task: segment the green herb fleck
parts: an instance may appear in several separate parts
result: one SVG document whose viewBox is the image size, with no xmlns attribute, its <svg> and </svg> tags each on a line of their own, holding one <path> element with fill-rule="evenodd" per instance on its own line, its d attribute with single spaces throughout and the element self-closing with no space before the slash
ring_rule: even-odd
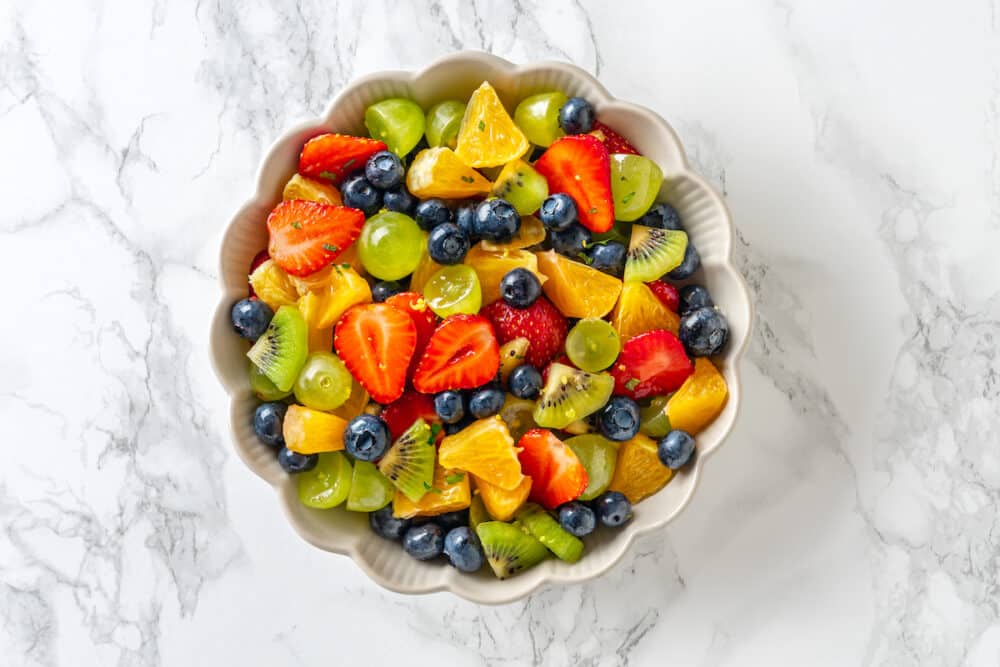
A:
<svg viewBox="0 0 1000 667">
<path fill-rule="evenodd" d="M 624 204 L 628 204 L 634 197 L 636 193 L 634 191 L 625 195 L 622 199 L 622 203 Z"/>
<path fill-rule="evenodd" d="M 578 256 L 580 260 L 589 266 L 593 264 L 593 258 L 583 253 L 579 253 Z"/>
<path fill-rule="evenodd" d="M 293 221 L 291 224 L 292 227 L 296 229 L 302 229 L 302 223 L 299 221 Z"/>
<path fill-rule="evenodd" d="M 343 269 L 348 269 L 352 268 L 352 265 L 348 263 L 343 263 L 338 266 Z"/>
<path fill-rule="evenodd" d="M 428 491 L 432 489 L 432 486 L 426 482 L 423 482 L 423 486 L 425 490 L 429 490 Z"/>
<path fill-rule="evenodd" d="M 485 125 L 484 121 L 480 120 L 478 124 L 478 128 L 481 132 L 485 130 Z"/>
<path fill-rule="evenodd" d="M 446 483 L 450 485 L 460 483 L 464 478 L 464 473 L 456 473 L 448 474 L 445 478 Z"/>
<path fill-rule="evenodd" d="M 441 494 L 444 492 L 440 489 L 435 487 L 429 487 L 428 492 L 437 494 Z"/>
<path fill-rule="evenodd" d="M 640 383 L 639 379 L 633 378 L 625 382 L 625 388 L 629 391 L 633 391 Z"/>
<path fill-rule="evenodd" d="M 474 179 L 472 177 L 463 175 L 461 178 L 462 181 L 468 183 L 474 183 Z"/>
<path fill-rule="evenodd" d="M 324 178 L 330 180 L 337 180 L 339 176 L 336 172 L 328 171 L 323 171 L 318 175 Z"/>
<path fill-rule="evenodd" d="M 347 170 L 346 169 L 355 163 L 356 159 L 352 158 L 345 162 L 344 166 L 343 164 L 343 169 Z"/>
<path fill-rule="evenodd" d="M 329 252 L 331 252 L 335 253 L 339 251 L 339 247 L 337 245 L 328 243 L 324 243 L 322 247 Z"/>
<path fill-rule="evenodd" d="M 433 442 L 436 438 L 436 437 L 441 431 L 443 427 L 439 424 L 432 424 L 430 431 L 430 442 Z"/>
<path fill-rule="evenodd" d="M 592 207 L 589 211 L 590 214 L 596 214 L 598 211 L 597 207 Z"/>
</svg>

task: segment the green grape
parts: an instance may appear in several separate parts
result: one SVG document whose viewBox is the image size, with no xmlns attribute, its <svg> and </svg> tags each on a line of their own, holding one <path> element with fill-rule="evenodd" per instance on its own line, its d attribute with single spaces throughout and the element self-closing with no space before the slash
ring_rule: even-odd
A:
<svg viewBox="0 0 1000 667">
<path fill-rule="evenodd" d="M 445 146 L 454 149 L 456 145 L 457 135 L 467 106 L 464 102 L 453 100 L 447 100 L 434 105 L 428 112 L 426 118 L 426 134 L 428 145 L 432 147 Z"/>
<path fill-rule="evenodd" d="M 282 391 L 276 387 L 272 381 L 263 374 L 259 368 L 252 361 L 250 365 L 249 380 L 251 389 L 257 397 L 263 401 L 277 401 L 291 395 L 292 391 Z"/>
<path fill-rule="evenodd" d="M 331 352 L 312 352 L 308 357 L 296 380 L 293 388 L 296 399 L 305 406 L 313 409 L 326 411 L 335 409 L 344 404 L 351 394 L 353 383 L 353 378 L 339 357 Z"/>
<path fill-rule="evenodd" d="M 614 209 L 616 219 L 628 222 L 636 220 L 648 211 L 658 194 L 663 181 L 662 171 L 653 161 L 643 156 L 627 154 L 612 154 L 610 163 L 611 181 Z"/>
<path fill-rule="evenodd" d="M 534 420 L 533 414 L 535 406 L 535 401 L 517 398 L 511 395 L 507 394 L 499 415 L 505 423 L 512 438 L 516 443 L 528 431 L 538 426 Z"/>
<path fill-rule="evenodd" d="M 605 491 L 610 484 L 614 474 L 617 458 L 617 448 L 612 442 L 597 434 L 586 434 L 567 439 L 564 443 L 571 448 L 583 464 L 588 476 L 588 485 L 579 497 L 582 500 L 592 500 Z"/>
<path fill-rule="evenodd" d="M 443 318 L 455 314 L 476 314 L 482 305 L 482 294 L 479 279 L 473 268 L 467 265 L 459 264 L 444 267 L 434 273 L 424 286 L 423 294 L 429 306 L 434 313 Z"/>
<path fill-rule="evenodd" d="M 421 107 L 411 100 L 400 98 L 393 98 L 379 102 L 368 107 L 365 112 L 364 121 L 371 137 L 383 141 L 390 151 L 403 158 L 417 145 L 424 134 L 425 117 Z"/>
<path fill-rule="evenodd" d="M 543 93 L 530 96 L 521 101 L 515 109 L 514 120 L 530 142 L 538 146 L 545 147 L 564 135 L 558 120 L 559 109 L 566 103 L 568 98 L 561 92 L 555 92 Z"/>
<path fill-rule="evenodd" d="M 640 431 L 647 436 L 654 438 L 663 438 L 671 429 L 670 420 L 666 413 L 665 408 L 670 397 L 664 396 L 659 396 L 652 399 L 649 406 L 640 409 Z"/>
<path fill-rule="evenodd" d="M 492 189 L 492 194 L 509 202 L 515 208 L 519 215 L 529 215 L 537 211 L 548 194 L 548 187 L 547 180 L 530 165 L 522 160 L 514 160 L 506 165 L 497 178 Z"/>
<path fill-rule="evenodd" d="M 378 510 L 387 505 L 392 501 L 394 494 L 394 484 L 381 473 L 373 463 L 362 461 L 355 461 L 352 482 L 346 505 L 347 510 L 358 512 L 372 512 Z"/>
<path fill-rule="evenodd" d="M 359 256 L 366 271 L 373 276 L 381 280 L 397 280 L 405 277 L 414 271 L 419 263 L 426 241 L 426 235 L 412 218 L 402 213 L 390 211 L 383 211 L 368 219 L 365 223 L 357 243 Z"/>
<path fill-rule="evenodd" d="M 350 492 L 352 479 L 352 468 L 350 460 L 340 451 L 319 453 L 316 466 L 312 469 L 297 475 L 298 495 L 301 503 L 305 506 L 320 509 L 327 509 L 335 507 L 344 502 Z"/>
<path fill-rule="evenodd" d="M 573 364 L 582 370 L 593 372 L 600 371 L 610 366 L 618 356 L 621 349 L 621 344 L 618 334 L 608 321 L 597 318 L 586 318 L 580 320 L 568 333 L 565 344 L 566 352 Z"/>
</svg>

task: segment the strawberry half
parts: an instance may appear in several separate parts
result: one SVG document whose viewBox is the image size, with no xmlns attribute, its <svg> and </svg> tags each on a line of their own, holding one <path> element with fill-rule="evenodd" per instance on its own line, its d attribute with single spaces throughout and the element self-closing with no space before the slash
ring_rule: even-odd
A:
<svg viewBox="0 0 1000 667">
<path fill-rule="evenodd" d="M 615 394 L 628 396 L 634 399 L 666 394 L 677 390 L 693 372 L 695 366 L 688 357 L 680 340 L 671 331 L 656 329 L 636 336 L 625 342 L 619 357 L 609 371 L 615 380 Z"/>
<path fill-rule="evenodd" d="M 328 180 L 337 185 L 347 175 L 364 167 L 369 157 L 378 151 L 385 150 L 386 146 L 383 142 L 367 138 L 331 133 L 315 136 L 305 143 L 301 152 L 299 162 L 299 173 L 304 176 Z"/>
<path fill-rule="evenodd" d="M 337 353 L 352 374 L 378 403 L 386 404 L 396 400 L 402 395 L 405 386 L 407 367 L 414 353 L 416 342 L 416 329 L 412 319 L 407 313 L 383 303 L 354 306 L 347 311 L 336 325 L 334 336 L 334 346 Z"/>
<path fill-rule="evenodd" d="M 433 393 L 453 389 L 470 389 L 484 384 L 496 376 L 500 362 L 499 347 L 492 327 L 486 319 L 477 315 L 455 315 L 447 318 L 434 331 L 414 374 L 413 383 L 415 390 L 424 393 Z"/>
<path fill-rule="evenodd" d="M 437 325 L 437 317 L 427 304 L 423 296 L 414 292 L 403 292 L 394 295 L 385 300 L 387 304 L 408 313 L 413 320 L 417 335 L 415 352 L 408 369 L 407 377 L 412 378 L 418 363 Z"/>
<path fill-rule="evenodd" d="M 568 328 L 566 320 L 556 307 L 542 295 L 532 305 L 524 309 L 515 309 L 502 300 L 496 301 L 480 310 L 481 314 L 490 320 L 501 345 L 515 338 L 524 337 L 530 341 L 526 356 L 527 362 L 539 369 L 544 368 L 549 361 L 563 351 Z"/>
<path fill-rule="evenodd" d="M 610 163 L 608 150 L 600 140 L 590 135 L 575 135 L 562 138 L 552 143 L 533 165 L 547 180 L 550 193 L 566 193 L 575 201 L 580 222 L 592 232 L 601 233 L 610 230 L 614 223 L 614 212 L 610 178 Z"/>
<path fill-rule="evenodd" d="M 288 273 L 300 277 L 308 275 L 328 265 L 358 238 L 365 220 L 364 213 L 356 209 L 330 205 L 306 200 L 286 200 L 278 204 L 269 215 L 266 223 L 270 236 L 268 252 L 277 264 Z"/>
<path fill-rule="evenodd" d="M 380 416 L 386 423 L 389 429 L 391 438 L 395 442 L 417 419 L 421 418 L 429 424 L 440 424 L 441 420 L 435 411 L 433 399 L 430 395 L 409 391 L 384 408 Z M 437 438 L 441 439 L 445 436 L 439 427 Z"/>
<path fill-rule="evenodd" d="M 661 280 L 656 280 L 646 284 L 658 299 L 670 310 L 676 313 L 679 307 L 679 293 L 676 287 Z"/>
<path fill-rule="evenodd" d="M 271 257 L 266 249 L 257 253 L 251 262 L 249 269 L 248 275 L 252 274 L 259 266 Z M 248 296 L 252 298 L 256 297 L 255 289 L 254 290 L 248 279 Z"/>
<path fill-rule="evenodd" d="M 594 121 L 592 130 L 589 134 L 600 140 L 611 154 L 630 154 L 641 155 L 641 153 L 616 131 L 599 121 Z"/>
<path fill-rule="evenodd" d="M 586 488 L 589 482 L 586 470 L 574 451 L 548 430 L 536 428 L 530 430 L 522 436 L 517 445 L 521 448 L 518 454 L 523 473 L 532 479 L 530 498 L 549 509 L 553 509 L 566 502 L 576 499 Z"/>
</svg>

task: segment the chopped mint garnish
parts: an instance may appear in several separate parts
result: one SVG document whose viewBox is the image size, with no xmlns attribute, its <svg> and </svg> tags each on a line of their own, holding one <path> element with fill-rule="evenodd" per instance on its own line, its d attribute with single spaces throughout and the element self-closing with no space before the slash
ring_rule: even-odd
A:
<svg viewBox="0 0 1000 667">
<path fill-rule="evenodd" d="M 484 131 L 485 129 L 485 125 L 484 121 L 480 120 L 478 124 L 478 127 L 479 131 Z"/>
<path fill-rule="evenodd" d="M 636 193 L 634 191 L 625 195 L 622 199 L 623 204 L 628 204 L 634 197 Z"/>
<path fill-rule="evenodd" d="M 446 483 L 450 484 L 456 484 L 460 482 L 464 479 L 464 473 L 451 473 L 453 474 L 448 474 L 445 478 Z"/>
<path fill-rule="evenodd" d="M 640 383 L 639 379 L 633 378 L 625 382 L 625 388 L 630 391 L 633 391 Z"/>
<path fill-rule="evenodd" d="M 472 177 L 463 175 L 461 178 L 462 181 L 468 183 L 474 183 L 474 179 Z"/>
<path fill-rule="evenodd" d="M 323 246 L 324 249 L 330 252 L 334 252 L 335 253 L 339 251 L 339 247 L 337 245 L 328 243 L 324 243 Z"/>
<path fill-rule="evenodd" d="M 291 224 L 292 227 L 296 229 L 302 229 L 302 223 L 299 221 L 293 221 Z"/>
<path fill-rule="evenodd" d="M 322 171 L 319 175 L 323 178 L 330 180 L 336 180 L 339 176 L 336 172 L 326 171 Z"/>
<path fill-rule="evenodd" d="M 596 207 L 592 207 L 589 211 L 590 214 L 595 214 L 599 211 L 598 210 Z"/>
</svg>

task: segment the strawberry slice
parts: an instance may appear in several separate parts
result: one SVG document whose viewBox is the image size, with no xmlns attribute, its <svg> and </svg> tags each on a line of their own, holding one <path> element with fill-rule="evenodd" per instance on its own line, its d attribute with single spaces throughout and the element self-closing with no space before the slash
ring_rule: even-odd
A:
<svg viewBox="0 0 1000 667">
<path fill-rule="evenodd" d="M 658 299 L 670 310 L 676 313 L 679 307 L 679 293 L 676 287 L 661 280 L 656 280 L 646 284 Z"/>
<path fill-rule="evenodd" d="M 615 394 L 628 396 L 634 399 L 666 394 L 677 390 L 693 372 L 694 365 L 687 355 L 681 342 L 672 332 L 662 329 L 657 329 L 636 336 L 625 342 L 619 357 L 609 371 L 615 380 Z"/>
<path fill-rule="evenodd" d="M 496 376 L 500 363 L 499 346 L 489 321 L 478 315 L 455 315 L 447 318 L 434 331 L 414 374 L 413 383 L 416 390 L 423 393 L 434 393 L 451 389 L 468 389 L 480 386 Z"/>
<path fill-rule="evenodd" d="M 575 135 L 562 138 L 552 143 L 533 165 L 547 180 L 550 193 L 566 193 L 575 201 L 580 222 L 592 232 L 601 233 L 610 230 L 614 223 L 614 212 L 610 178 L 610 163 L 608 150 L 600 140 L 590 135 Z"/>
<path fill-rule="evenodd" d="M 548 375 L 553 365 L 557 363 L 573 368 L 577 368 L 567 355 L 563 354 L 555 359 L 541 370 L 543 385 L 548 379 Z"/>
<path fill-rule="evenodd" d="M 562 352 L 567 334 L 567 321 L 556 307 L 542 295 L 532 305 L 524 309 L 513 308 L 501 299 L 481 309 L 480 313 L 491 321 L 501 345 L 515 338 L 524 337 L 530 341 L 526 356 L 526 361 L 540 370 L 554 357 Z"/>
<path fill-rule="evenodd" d="M 416 343 L 416 329 L 412 319 L 408 314 L 384 303 L 356 305 L 345 313 L 335 327 L 334 348 L 351 373 L 377 402 L 386 404 L 396 400 L 402 395 L 406 381 L 406 369 L 413 355 Z"/>
<path fill-rule="evenodd" d="M 308 275 L 330 264 L 350 245 L 358 238 L 365 219 L 364 213 L 356 209 L 330 205 L 306 200 L 286 200 L 278 204 L 269 215 L 266 223 L 270 236 L 268 252 L 277 264 L 288 273 L 300 277 Z"/>
<path fill-rule="evenodd" d="M 337 185 L 347 175 L 364 167 L 369 157 L 378 151 L 385 150 L 386 146 L 383 142 L 367 138 L 331 133 L 315 136 L 305 143 L 301 152 L 299 162 L 299 173 L 307 177 L 325 179 Z"/>
<path fill-rule="evenodd" d="M 400 398 L 385 406 L 380 416 L 387 424 L 393 441 L 397 440 L 418 419 L 422 419 L 429 424 L 441 424 L 441 420 L 435 411 L 433 399 L 430 395 L 409 391 L 402 394 Z M 439 426 L 437 436 L 438 441 L 445 436 Z"/>
<path fill-rule="evenodd" d="M 530 430 L 522 436 L 518 444 L 521 449 L 518 454 L 523 473 L 532 479 L 530 495 L 531 499 L 550 509 L 577 498 L 586 488 L 589 482 L 586 470 L 574 451 L 547 429 L 536 428 Z"/>
<path fill-rule="evenodd" d="M 415 292 L 404 292 L 393 295 L 384 302 L 408 313 L 412 318 L 416 328 L 417 338 L 415 353 L 410 363 L 407 375 L 408 378 L 412 378 L 418 363 L 437 325 L 437 317 L 427 304 L 423 296 Z"/>
<path fill-rule="evenodd" d="M 252 274 L 259 266 L 271 257 L 266 249 L 257 253 L 251 262 L 249 269 L 248 275 Z M 251 299 L 256 297 L 255 291 L 248 281 L 248 295 Z"/>
<path fill-rule="evenodd" d="M 608 126 L 598 121 L 594 121 L 592 130 L 589 134 L 600 140 L 605 146 L 610 154 L 630 154 L 641 155 L 641 153 L 616 131 Z"/>
</svg>

